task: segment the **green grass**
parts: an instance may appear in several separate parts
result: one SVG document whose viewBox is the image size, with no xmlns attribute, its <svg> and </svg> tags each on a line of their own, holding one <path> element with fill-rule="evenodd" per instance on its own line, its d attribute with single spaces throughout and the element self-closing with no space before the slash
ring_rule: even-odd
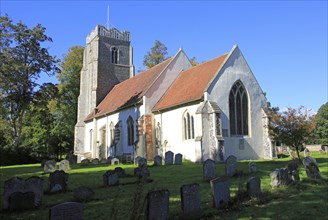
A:
<svg viewBox="0 0 328 220">
<path fill-rule="evenodd" d="M 168 189 L 170 193 L 170 219 L 179 219 L 183 218 L 180 206 L 180 187 L 184 184 L 199 183 L 201 191 L 201 202 L 202 214 L 198 216 L 192 216 L 196 219 L 306 219 L 325 219 L 328 214 L 328 155 L 314 152 L 313 156 L 317 160 L 324 181 L 310 181 L 306 176 L 304 168 L 300 166 L 301 185 L 296 187 L 284 187 L 276 189 L 271 189 L 269 173 L 276 168 L 285 167 L 291 158 L 285 158 L 273 160 L 256 160 L 258 172 L 255 174 L 260 177 L 263 195 L 261 199 L 252 199 L 237 203 L 226 210 L 217 210 L 213 208 L 210 184 L 202 180 L 202 165 L 184 161 L 184 165 L 177 165 L 157 167 L 149 167 L 151 177 L 154 181 L 138 187 L 138 191 L 142 196 L 136 206 L 142 207 L 146 193 L 150 190 L 157 189 Z M 131 177 L 120 178 L 120 186 L 108 187 L 103 186 L 102 174 L 109 169 L 113 169 L 117 166 L 101 165 L 91 165 L 87 167 L 82 167 L 74 164 L 69 172 L 69 192 L 60 194 L 45 194 L 41 205 L 38 209 L 15 213 L 4 212 L 0 214 L 0 219 L 34 219 L 48 219 L 49 207 L 67 201 L 73 201 L 73 190 L 82 185 L 91 187 L 96 192 L 95 199 L 84 204 L 84 219 L 131 219 L 133 208 L 133 202 L 137 188 L 136 179 L 132 176 L 135 165 L 121 165 Z M 44 191 L 48 186 L 48 174 L 44 174 L 40 164 L 12 166 L 1 167 L 0 198 L 2 202 L 4 181 L 14 176 L 18 176 L 25 179 L 31 176 L 39 176 L 44 179 Z M 248 172 L 248 161 L 238 161 L 238 168 L 239 177 L 234 177 L 229 180 L 231 187 L 231 196 L 235 196 L 240 186 L 244 190 L 247 179 L 251 176 Z M 217 176 L 224 176 L 224 164 L 217 164 Z M 140 220 L 145 217 L 141 213 Z"/>
</svg>

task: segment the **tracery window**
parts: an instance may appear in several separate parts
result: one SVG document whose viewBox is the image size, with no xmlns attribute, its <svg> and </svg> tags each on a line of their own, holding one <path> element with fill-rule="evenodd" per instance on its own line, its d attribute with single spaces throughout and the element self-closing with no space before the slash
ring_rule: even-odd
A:
<svg viewBox="0 0 328 220">
<path fill-rule="evenodd" d="M 111 50 L 111 62 L 115 64 L 118 64 L 118 53 L 119 55 L 118 48 L 116 47 L 112 47 Z"/>
<path fill-rule="evenodd" d="M 129 118 L 127 120 L 127 129 L 128 141 L 128 145 L 133 145 L 134 143 L 134 122 L 131 116 L 129 116 Z"/>
<path fill-rule="evenodd" d="M 184 135 L 184 139 L 186 140 L 190 139 L 194 139 L 194 117 L 188 112 L 187 111 L 184 115 L 183 121 Z"/>
<path fill-rule="evenodd" d="M 229 104 L 230 126 L 230 134 L 233 135 L 248 135 L 248 114 L 249 116 L 248 109 L 248 102 L 247 93 L 241 81 L 238 80 L 233 86 L 230 92 L 229 99 Z"/>
</svg>

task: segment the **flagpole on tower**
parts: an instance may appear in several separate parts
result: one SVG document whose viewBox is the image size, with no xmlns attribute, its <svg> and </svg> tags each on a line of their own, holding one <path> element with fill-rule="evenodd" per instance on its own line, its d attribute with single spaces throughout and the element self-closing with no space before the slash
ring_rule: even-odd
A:
<svg viewBox="0 0 328 220">
<path fill-rule="evenodd" d="M 107 11 L 107 23 L 106 24 L 108 30 L 109 28 L 109 4 L 108 2 Z"/>
</svg>

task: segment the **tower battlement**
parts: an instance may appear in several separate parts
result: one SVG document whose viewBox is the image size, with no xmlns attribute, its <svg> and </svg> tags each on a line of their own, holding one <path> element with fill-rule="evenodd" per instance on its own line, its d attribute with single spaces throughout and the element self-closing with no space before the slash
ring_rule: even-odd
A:
<svg viewBox="0 0 328 220">
<path fill-rule="evenodd" d="M 111 38 L 130 42 L 130 32 L 128 31 L 120 31 L 115 28 L 112 28 L 108 29 L 105 27 L 101 25 L 97 25 L 94 30 L 92 30 L 90 34 L 87 36 L 86 41 L 87 44 L 97 35 Z"/>
</svg>

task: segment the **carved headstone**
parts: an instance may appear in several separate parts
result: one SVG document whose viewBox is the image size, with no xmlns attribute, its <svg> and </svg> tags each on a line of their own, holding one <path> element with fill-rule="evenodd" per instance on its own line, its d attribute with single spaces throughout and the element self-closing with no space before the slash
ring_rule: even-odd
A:
<svg viewBox="0 0 328 220">
<path fill-rule="evenodd" d="M 16 192 L 24 192 L 25 188 L 25 182 L 22 178 L 16 177 L 12 177 L 4 182 L 4 186 L 3 201 L 3 209 L 5 210 L 9 209 L 9 201 L 10 195 Z"/>
<path fill-rule="evenodd" d="M 215 178 L 216 176 L 216 166 L 215 161 L 211 160 L 212 159 L 207 159 L 203 164 L 203 178 L 205 181 L 209 181 Z"/>
<path fill-rule="evenodd" d="M 184 214 L 188 215 L 192 214 L 196 214 L 200 212 L 201 210 L 200 190 L 200 187 L 198 183 L 194 183 L 194 184 L 183 185 L 180 189 L 181 201 L 181 207 Z"/>
<path fill-rule="evenodd" d="M 165 153 L 165 165 L 172 165 L 173 163 L 173 161 L 174 153 L 170 151 L 169 151 Z"/>
<path fill-rule="evenodd" d="M 86 166 L 90 163 L 89 159 L 83 159 L 81 162 L 81 166 Z"/>
<path fill-rule="evenodd" d="M 76 201 L 83 202 L 89 201 L 93 199 L 95 195 L 95 193 L 91 188 L 84 186 L 80 186 L 80 187 L 74 190 L 73 192 L 73 196 Z"/>
<path fill-rule="evenodd" d="M 158 155 L 154 157 L 154 165 L 157 166 L 162 166 L 162 157 Z"/>
<path fill-rule="evenodd" d="M 147 194 L 147 219 L 150 220 L 167 220 L 169 216 L 169 191 L 167 190 L 159 190 L 157 191 L 152 191 Z"/>
<path fill-rule="evenodd" d="M 210 185 L 211 185 L 214 207 L 218 209 L 225 207 L 228 202 L 229 202 L 230 198 L 230 191 L 229 184 L 226 177 L 219 177 L 221 178 L 217 178 L 210 181 Z"/>
<path fill-rule="evenodd" d="M 295 165 L 290 165 L 290 167 L 288 168 L 284 168 L 276 169 L 272 172 L 270 174 L 271 181 L 270 186 L 271 184 L 272 188 L 278 187 L 281 185 L 289 185 L 293 183 L 298 183 L 299 181 L 299 171 L 296 169 L 292 169 L 291 167 Z"/>
<path fill-rule="evenodd" d="M 247 182 L 247 191 L 250 196 L 259 196 L 261 193 L 261 181 L 259 177 L 254 177 L 250 178 Z"/>
<path fill-rule="evenodd" d="M 116 171 L 108 170 L 110 171 L 106 171 L 104 175 L 103 173 L 103 181 L 105 186 L 114 186 L 119 184 L 119 178 L 117 173 L 114 172 Z"/>
<path fill-rule="evenodd" d="M 43 185 L 44 181 L 42 178 L 35 176 L 33 176 L 25 180 L 25 192 L 30 191 L 34 193 L 35 197 L 34 201 L 34 205 L 37 206 L 41 205 L 42 200 L 43 196 Z"/>
<path fill-rule="evenodd" d="M 119 165 L 119 159 L 117 158 L 113 158 L 111 161 L 111 165 Z"/>
<path fill-rule="evenodd" d="M 115 174 L 116 172 L 119 177 L 123 177 L 125 174 L 125 170 L 121 167 L 116 167 L 114 170 Z"/>
<path fill-rule="evenodd" d="M 181 165 L 182 163 L 182 154 L 179 153 L 175 155 L 175 165 Z"/>
<path fill-rule="evenodd" d="M 235 156 L 231 155 L 226 159 L 225 164 L 226 175 L 230 177 L 234 176 L 236 174 L 237 162 L 237 158 Z"/>
<path fill-rule="evenodd" d="M 68 178 L 69 174 L 64 172 L 63 170 L 59 170 L 61 171 L 56 170 L 55 172 L 51 173 L 50 172 L 49 179 L 49 192 L 53 193 L 66 192 L 67 190 Z"/>
<path fill-rule="evenodd" d="M 256 173 L 257 171 L 256 163 L 254 162 L 249 162 L 248 166 L 250 174 L 251 173 Z"/>
<path fill-rule="evenodd" d="M 94 159 L 90 162 L 93 164 L 99 164 L 100 160 L 97 158 Z"/>
<path fill-rule="evenodd" d="M 35 207 L 34 202 L 35 198 L 35 194 L 32 192 L 15 192 L 11 194 L 9 198 L 9 210 L 12 211 L 21 211 L 34 208 Z"/>
<path fill-rule="evenodd" d="M 143 167 L 147 166 L 147 160 L 144 158 L 140 158 L 138 161 L 138 167 Z"/>
<path fill-rule="evenodd" d="M 69 164 L 73 165 L 76 164 L 77 164 L 77 155 L 71 154 L 69 154 L 67 160 L 68 158 Z"/>
<path fill-rule="evenodd" d="M 63 171 L 68 170 L 70 169 L 70 162 L 67 160 L 62 160 L 61 162 L 60 160 L 59 169 L 61 170 L 65 170 Z"/>
<path fill-rule="evenodd" d="M 55 171 L 56 169 L 56 161 L 54 160 L 49 160 L 45 162 L 44 167 L 44 171 L 45 173 L 49 173 Z"/>
<path fill-rule="evenodd" d="M 317 163 L 315 159 L 311 157 L 306 157 L 305 159 L 304 157 L 303 164 L 307 174 L 308 178 L 315 179 L 320 179 L 321 177 L 320 171 Z"/>
<path fill-rule="evenodd" d="M 73 202 L 67 202 L 54 206 L 50 208 L 49 219 L 52 220 L 82 220 L 83 218 L 83 206 L 81 203 Z"/>
<path fill-rule="evenodd" d="M 304 158 L 307 157 L 311 156 L 310 155 L 310 152 L 308 148 L 305 148 L 304 151 Z"/>
</svg>

